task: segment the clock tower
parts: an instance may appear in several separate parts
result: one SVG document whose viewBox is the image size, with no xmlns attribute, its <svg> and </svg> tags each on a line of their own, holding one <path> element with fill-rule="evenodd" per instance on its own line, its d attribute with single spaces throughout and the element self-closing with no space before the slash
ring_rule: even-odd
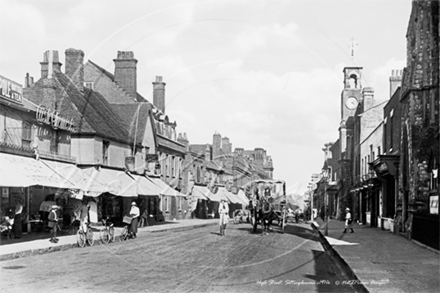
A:
<svg viewBox="0 0 440 293">
<path fill-rule="evenodd" d="M 361 82 L 362 72 L 362 67 L 346 67 L 343 69 L 344 77 L 344 87 L 341 96 L 341 123 L 347 121 L 348 117 L 353 116 L 355 113 L 358 105 L 359 105 L 362 94 L 362 86 Z"/>
</svg>

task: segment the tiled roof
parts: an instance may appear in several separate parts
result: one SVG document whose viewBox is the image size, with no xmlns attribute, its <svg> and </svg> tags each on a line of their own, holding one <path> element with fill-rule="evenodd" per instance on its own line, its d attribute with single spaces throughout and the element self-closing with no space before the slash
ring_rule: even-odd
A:
<svg viewBox="0 0 440 293">
<path fill-rule="evenodd" d="M 44 78 L 37 81 L 32 87 L 25 90 L 25 97 L 39 105 L 45 105 L 50 108 L 53 108 L 52 101 L 57 101 L 60 114 L 62 117 L 71 118 L 75 121 L 75 133 L 86 134 L 95 134 L 105 138 L 111 139 L 128 143 L 132 143 L 129 133 L 121 122 L 119 117 L 113 110 L 111 106 L 102 95 L 85 87 L 83 93 L 79 91 L 66 75 L 59 71 L 55 71 L 52 79 Z"/>
<path fill-rule="evenodd" d="M 145 102 L 140 103 L 122 104 L 110 104 L 112 108 L 119 116 L 121 120 L 120 121 L 129 132 L 131 139 L 135 140 L 135 131 L 136 133 L 136 141 L 141 142 L 145 133 L 145 129 L 149 118 L 149 112 L 153 106 L 149 103 Z"/>
<path fill-rule="evenodd" d="M 190 152 L 192 152 L 198 154 L 205 154 L 205 152 L 207 144 L 192 144 L 188 146 L 190 147 L 189 148 Z"/>
<path fill-rule="evenodd" d="M 87 61 L 94 66 L 105 75 L 110 79 L 111 79 L 111 81 L 115 82 L 115 80 L 114 75 L 109 72 L 92 61 L 90 60 Z M 137 102 L 148 102 L 143 96 L 138 93 L 136 93 L 137 96 L 135 97 Z"/>
</svg>

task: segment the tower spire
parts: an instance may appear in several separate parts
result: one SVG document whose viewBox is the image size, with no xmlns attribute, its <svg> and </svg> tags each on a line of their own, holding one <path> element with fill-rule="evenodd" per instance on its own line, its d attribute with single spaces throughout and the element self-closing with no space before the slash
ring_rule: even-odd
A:
<svg viewBox="0 0 440 293">
<path fill-rule="evenodd" d="M 354 59 L 356 48 L 358 45 L 358 44 L 354 37 L 352 37 L 350 42 L 349 45 L 350 52 L 350 56 L 352 63 L 354 63 Z"/>
</svg>

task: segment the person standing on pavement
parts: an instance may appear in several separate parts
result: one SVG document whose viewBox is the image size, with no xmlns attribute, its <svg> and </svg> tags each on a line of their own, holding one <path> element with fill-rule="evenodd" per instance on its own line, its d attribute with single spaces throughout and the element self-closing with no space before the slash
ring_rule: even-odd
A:
<svg viewBox="0 0 440 293">
<path fill-rule="evenodd" d="M 58 228 L 58 219 L 57 210 L 58 206 L 56 205 L 52 205 L 51 210 L 48 217 L 48 225 L 51 229 L 50 232 L 51 238 L 49 241 L 53 243 L 57 243 L 59 239 L 56 236 Z"/>
<path fill-rule="evenodd" d="M 82 202 L 82 205 L 79 212 L 80 226 L 80 230 L 81 228 L 84 233 L 87 231 L 88 215 L 89 211 L 89 207 L 84 199 Z"/>
<path fill-rule="evenodd" d="M 345 228 L 343 232 L 344 233 L 348 232 L 347 231 L 347 229 L 351 229 L 350 233 L 354 233 L 352 226 L 353 221 L 351 213 L 349 208 L 346 208 L 345 224 Z"/>
<path fill-rule="evenodd" d="M 15 207 L 14 222 L 13 227 L 14 225 L 14 234 L 15 238 L 21 238 L 22 234 L 22 221 L 23 203 L 23 199 L 19 198 L 21 199 L 18 199 Z"/>
<path fill-rule="evenodd" d="M 229 217 L 229 207 L 225 200 L 223 199 L 221 199 L 221 200 L 218 211 L 220 219 L 219 218 L 220 231 L 220 235 L 223 236 L 225 235 L 225 232 Z"/>
<path fill-rule="evenodd" d="M 138 207 L 137 206 L 136 202 L 132 202 L 131 207 L 129 214 L 132 218 L 131 224 L 130 227 L 130 232 L 134 239 L 135 238 L 138 231 L 138 224 L 140 213 L 140 211 Z"/>
</svg>

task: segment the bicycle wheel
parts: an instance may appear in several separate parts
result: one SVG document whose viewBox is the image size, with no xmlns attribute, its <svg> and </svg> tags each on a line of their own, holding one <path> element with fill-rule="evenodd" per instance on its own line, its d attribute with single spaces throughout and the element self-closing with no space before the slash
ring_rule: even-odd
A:
<svg viewBox="0 0 440 293">
<path fill-rule="evenodd" d="M 121 240 L 124 241 L 128 239 L 128 228 L 129 227 L 125 226 L 122 231 L 120 237 Z"/>
<path fill-rule="evenodd" d="M 78 246 L 82 248 L 85 247 L 86 243 L 86 235 L 79 229 L 77 232 L 77 240 Z"/>
<path fill-rule="evenodd" d="M 109 242 L 114 242 L 115 240 L 115 231 L 113 226 L 111 226 L 108 228 Z"/>
<path fill-rule="evenodd" d="M 105 226 L 104 228 L 100 230 L 100 238 L 102 243 L 104 244 L 108 244 L 110 240 L 109 233 L 108 229 Z"/>
<path fill-rule="evenodd" d="M 94 242 L 93 233 L 92 229 L 89 227 L 87 230 L 86 237 L 86 241 L 88 245 L 93 246 Z"/>
</svg>

